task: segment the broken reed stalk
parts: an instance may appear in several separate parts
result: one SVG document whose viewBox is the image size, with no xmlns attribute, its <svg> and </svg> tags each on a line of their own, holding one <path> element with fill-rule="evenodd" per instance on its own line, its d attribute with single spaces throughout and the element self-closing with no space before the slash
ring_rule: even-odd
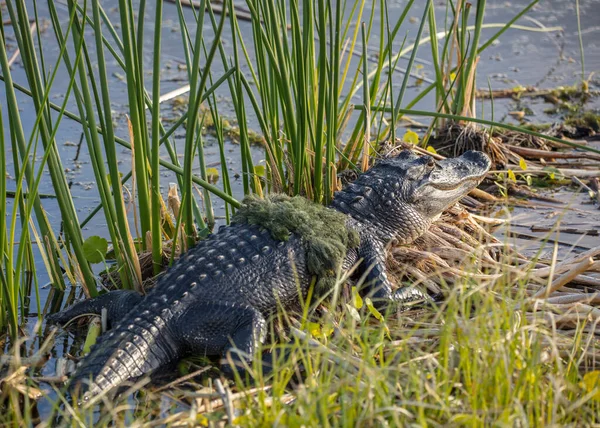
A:
<svg viewBox="0 0 600 428">
<path fill-rule="evenodd" d="M 541 289 L 532 297 L 539 298 L 543 297 L 547 298 L 551 294 L 570 282 L 576 277 L 580 274 L 588 270 L 594 263 L 593 258 L 589 257 L 580 262 L 572 269 L 557 278 L 551 283 L 549 287 Z"/>
<path fill-rule="evenodd" d="M 571 268 L 571 265 L 579 263 L 588 258 L 593 258 L 600 255 L 600 246 L 591 249 L 583 253 L 570 258 L 559 263 L 554 266 L 550 266 L 543 268 L 537 269 L 532 271 L 532 274 L 539 277 L 546 277 L 553 272 L 559 272 L 561 273 Z"/>
</svg>

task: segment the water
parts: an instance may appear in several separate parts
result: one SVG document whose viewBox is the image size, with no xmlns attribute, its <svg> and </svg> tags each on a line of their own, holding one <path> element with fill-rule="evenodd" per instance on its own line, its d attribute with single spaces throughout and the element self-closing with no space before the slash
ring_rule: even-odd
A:
<svg viewBox="0 0 600 428">
<path fill-rule="evenodd" d="M 537 5 L 518 24 L 529 26 L 562 26 L 563 32 L 528 32 L 516 29 L 509 30 L 495 43 L 482 54 L 479 65 L 477 87 L 481 88 L 508 89 L 519 85 L 551 88 L 561 85 L 571 85 L 581 80 L 581 62 L 574 1 L 550 0 Z M 86 217 L 100 201 L 85 144 L 78 150 L 81 133 L 81 126 L 70 119 L 63 119 L 57 137 L 58 151 L 70 182 L 73 198 L 80 220 Z M 562 226 L 590 229 L 600 224 L 600 212 L 597 207 L 588 203 L 586 194 L 564 188 L 557 191 L 556 197 L 569 203 L 555 208 L 513 209 L 510 230 L 537 236 L 546 234 L 527 230 L 530 225 L 554 225 L 559 217 Z M 166 93 L 185 85 L 187 81 L 176 6 L 165 1 L 162 50 L 163 60 L 161 92 Z M 585 78 L 600 70 L 600 52 L 596 41 L 600 32 L 600 0 L 581 0 L 581 21 L 585 58 Z M 478 115 L 514 122 L 508 113 L 526 106 L 535 113 L 524 120 L 535 122 L 549 122 L 557 119 L 543 112 L 551 106 L 540 99 L 529 99 L 519 102 L 507 98 L 494 101 L 493 112 L 489 101 L 478 102 Z M 127 96 L 123 73 L 113 59 L 107 63 L 117 135 L 127 140 Z M 72 335 L 63 331 L 59 334 L 50 360 L 35 372 L 41 376 L 53 376 L 64 361 L 64 354 L 79 349 Z M 526 1 L 489 1 L 485 23 L 505 23 L 526 6 Z M 596 245 L 598 237 L 560 234 L 559 256 L 563 257 L 570 252 Z M 33 335 L 37 318 L 34 314 L 43 310 L 50 289 L 47 285 L 41 289 L 41 309 L 32 301 L 32 315 L 25 327 L 33 336 L 26 344 L 26 349 L 35 350 L 43 338 Z M 399 50 L 405 33 L 408 45 L 414 40 L 422 10 L 418 7 L 413 10 L 398 36 L 395 51 Z M 419 69 L 414 71 L 426 79 L 434 78 L 428 45 L 422 45 L 418 53 Z M 231 141 L 226 144 L 227 164 L 231 176 L 241 173 L 239 146 Z M 26 136 L 31 131 L 35 115 L 32 102 L 25 96 L 18 95 Z M 106 222 L 102 215 L 96 215 L 83 230 L 84 237 L 99 235 L 108 238 Z M 51 30 L 42 33 L 46 64 L 54 65 L 58 52 Z M 225 85 L 218 90 L 220 114 L 234 119 L 234 110 Z M 217 164 L 219 160 L 218 147 L 214 138 L 207 133 L 205 154 L 207 165 Z M 45 199 L 44 206 L 53 227 L 58 231 L 60 227 L 60 212 L 54 199 Z M 509 237 L 526 254 L 535 254 L 539 248 L 539 243 L 521 238 Z M 51 99 L 54 103 L 62 103 L 68 81 L 60 78 L 55 82 Z M 389 5 L 391 26 L 400 15 L 406 2 L 393 0 Z M 119 154 L 123 174 L 131 169 L 131 159 L 128 149 L 121 148 Z M 102 3 L 111 19 L 118 20 L 117 0 L 107 0 Z M 17 83 L 27 84 L 21 64 L 18 60 L 13 67 L 13 78 Z M 412 79 L 404 100 L 413 99 L 424 88 Z M 144 64 L 148 72 L 152 66 L 152 45 L 149 37 L 145 46 Z M 423 110 L 434 110 L 433 97 L 426 97 L 415 108 Z M 46 171 L 39 190 L 43 193 L 54 193 Z M 147 30 L 151 30 L 154 15 L 153 2 L 147 2 Z M 244 196 L 240 179 L 232 179 L 232 185 L 235 198 Z M 162 180 L 165 198 L 168 183 L 176 181 L 172 173 L 164 170 Z M 38 256 L 38 280 L 42 285 L 48 282 L 44 267 Z M 163 116 L 178 117 L 171 102 L 162 106 Z M 444 2 L 436 2 L 438 26 L 444 21 Z M 251 151 L 256 164 L 265 160 L 262 150 L 255 146 Z M 47 402 L 43 399 L 37 407 L 43 420 L 50 410 Z M 176 149 L 181 154 L 184 143 L 181 130 L 175 134 Z M 7 26 L 7 48 L 10 57 L 16 46 Z M 227 26 L 222 39 L 231 54 L 231 38 Z M 241 32 L 251 37 L 250 22 L 240 21 Z M 224 70 L 218 59 L 211 70 L 217 78 Z M 66 26 L 68 18 L 66 7 L 58 3 L 59 12 Z M 498 28 L 483 30 L 482 41 L 487 40 Z M 260 130 L 256 119 L 250 114 L 249 129 Z M 39 14 L 48 17 L 44 2 L 39 2 Z M 7 170 L 12 171 L 12 153 L 7 153 Z M 599 77 L 591 77 L 591 88 L 598 89 Z M 207 35 L 213 31 L 207 18 L 204 30 Z M 398 87 L 401 83 L 402 75 L 397 73 L 394 80 Z M 186 8 L 186 17 L 191 23 L 192 11 Z M 369 46 L 379 46 L 375 34 Z M 0 84 L 0 100 L 4 100 L 4 86 Z M 398 62 L 401 69 L 406 66 L 407 58 Z M 75 104 L 71 100 L 69 110 L 77 112 Z M 6 103 L 1 101 L 6 124 Z M 12 210 L 12 200 L 9 200 L 7 216 Z M 217 215 L 222 215 L 222 207 L 217 204 Z M 15 186 L 14 178 L 9 181 L 9 188 Z M 374 35 L 381 23 L 376 21 Z M 50 385 L 42 384 L 43 389 L 50 390 Z M 599 107 L 595 100 L 591 107 Z"/>
</svg>

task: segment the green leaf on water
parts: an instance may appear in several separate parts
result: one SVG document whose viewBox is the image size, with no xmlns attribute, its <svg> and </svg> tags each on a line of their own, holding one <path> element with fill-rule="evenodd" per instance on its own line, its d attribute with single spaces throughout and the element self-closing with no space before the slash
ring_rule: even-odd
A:
<svg viewBox="0 0 600 428">
<path fill-rule="evenodd" d="M 92 236 L 87 238 L 83 244 L 83 249 L 84 255 L 87 261 L 91 263 L 99 263 L 103 261 L 106 257 L 107 252 L 108 248 L 108 244 L 107 240 L 99 236 Z"/>
<path fill-rule="evenodd" d="M 411 143 L 416 145 L 419 141 L 419 137 L 417 133 L 413 131 L 409 130 L 404 134 L 402 141 L 405 142 Z"/>
</svg>

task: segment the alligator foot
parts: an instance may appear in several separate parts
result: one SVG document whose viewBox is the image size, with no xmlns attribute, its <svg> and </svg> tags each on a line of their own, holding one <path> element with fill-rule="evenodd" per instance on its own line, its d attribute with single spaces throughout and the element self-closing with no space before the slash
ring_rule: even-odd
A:
<svg viewBox="0 0 600 428">
<path fill-rule="evenodd" d="M 144 298 L 138 292 L 130 290 L 116 290 L 88 300 L 81 301 L 62 311 L 50 315 L 46 317 L 47 323 L 64 325 L 74 318 L 83 315 L 100 315 L 103 309 L 107 310 L 108 325 L 110 326 L 112 322 L 120 320 Z"/>
<path fill-rule="evenodd" d="M 392 298 L 397 306 L 397 311 L 402 312 L 408 310 L 417 306 L 421 306 L 430 304 L 436 301 L 428 294 L 415 287 L 409 286 L 405 287 L 402 287 L 394 291 Z"/>
</svg>

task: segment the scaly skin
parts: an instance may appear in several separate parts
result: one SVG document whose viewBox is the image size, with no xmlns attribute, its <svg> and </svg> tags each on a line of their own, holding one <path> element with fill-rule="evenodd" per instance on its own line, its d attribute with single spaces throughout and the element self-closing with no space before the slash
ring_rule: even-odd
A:
<svg viewBox="0 0 600 428">
<path fill-rule="evenodd" d="M 250 358 L 265 339 L 267 319 L 279 309 L 292 310 L 299 308 L 300 298 L 305 298 L 312 278 L 307 269 L 305 250 L 299 237 L 293 236 L 286 242 L 274 240 L 268 231 L 257 226 L 233 224 L 200 242 L 180 258 L 145 297 L 130 291 L 115 291 L 93 299 L 81 302 L 64 311 L 49 317 L 50 322 L 63 323 L 83 313 L 100 313 L 103 307 L 107 309 L 109 322 L 116 325 L 110 332 L 102 336 L 71 379 L 70 386 L 82 385 L 85 391 L 84 400 L 117 387 L 127 380 L 141 376 L 180 358 L 190 355 L 227 356 L 229 352 L 234 364 Z M 347 225 L 359 232 L 360 246 L 347 252 L 343 267 L 348 268 L 360 262 L 356 277 L 367 276 L 361 292 L 382 309 L 389 305 L 401 306 L 404 301 L 424 296 L 415 290 L 393 290 L 385 270 L 385 248 L 392 242 L 409 243 L 423 234 L 444 209 L 453 204 L 479 183 L 489 168 L 491 162 L 483 153 L 469 151 L 460 158 L 435 163 L 429 156 L 417 157 L 406 150 L 398 156 L 380 162 L 335 196 L 332 208 L 348 215 Z M 233 370 L 223 358 L 222 370 L 229 373 Z"/>
</svg>

